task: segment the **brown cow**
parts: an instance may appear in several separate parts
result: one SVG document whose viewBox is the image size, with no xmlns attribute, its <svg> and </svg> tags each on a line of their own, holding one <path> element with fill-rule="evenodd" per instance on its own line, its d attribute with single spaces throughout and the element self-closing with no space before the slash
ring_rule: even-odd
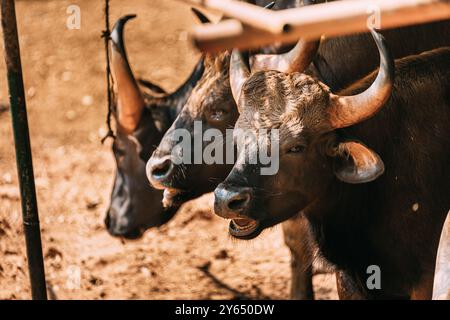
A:
<svg viewBox="0 0 450 320">
<path fill-rule="evenodd" d="M 205 193 L 211 192 L 226 176 L 232 168 L 232 164 L 194 165 L 188 165 L 174 166 L 170 159 L 171 152 L 174 145 L 172 138 L 176 129 L 188 129 L 193 133 L 193 126 L 195 121 L 202 121 L 203 130 L 212 129 L 218 129 L 225 133 L 226 128 L 233 128 L 238 116 L 236 105 L 233 99 L 229 83 L 229 70 L 230 52 L 225 52 L 218 55 L 206 55 L 204 64 L 205 68 L 204 74 L 194 89 L 187 103 L 159 146 L 147 164 L 147 175 L 152 185 L 158 189 L 165 189 L 163 203 L 168 207 L 177 207 L 182 203 Z M 312 280 L 312 252 L 307 244 L 308 234 L 305 221 L 299 217 L 283 224 L 285 241 L 291 251 L 292 257 L 291 261 L 292 269 L 291 298 L 296 299 L 313 299 Z M 270 3 L 265 7 L 270 8 L 274 3 Z"/>
<path fill-rule="evenodd" d="M 242 152 L 227 179 L 215 190 L 215 210 L 218 215 L 232 220 L 229 233 L 236 236 L 236 230 L 245 229 L 245 239 L 254 238 L 264 229 L 286 220 L 301 210 L 307 218 L 321 255 L 338 269 L 338 290 L 341 298 L 431 298 L 433 273 L 440 231 L 450 204 L 450 169 L 448 165 L 450 158 L 450 48 L 443 48 L 398 60 L 395 67 L 396 79 L 394 84 L 394 64 L 382 36 L 373 32 L 381 57 L 380 69 L 336 95 L 321 81 L 300 72 L 261 71 L 251 74 L 238 51 L 233 53 L 230 75 L 234 95 L 241 111 L 235 129 L 245 129 L 256 135 L 263 129 L 279 129 L 280 171 L 272 176 L 260 174 L 261 164 L 248 164 Z M 381 271 L 381 285 L 371 286 L 368 271 L 377 269 Z"/>
<path fill-rule="evenodd" d="M 160 226 L 169 220 L 176 212 L 177 208 L 164 209 L 161 203 L 163 194 L 160 190 L 156 190 L 149 185 L 145 175 L 145 162 L 154 150 L 184 104 L 203 71 L 203 63 L 201 59 L 190 76 L 173 94 L 167 94 L 164 90 L 145 80 L 136 81 L 127 57 L 123 33 L 127 22 L 136 15 L 127 15 L 119 19 L 112 29 L 111 38 L 112 70 L 116 86 L 116 111 L 114 115 L 118 124 L 117 134 L 112 147 L 116 164 L 114 183 L 110 201 L 105 220 L 105 224 L 109 233 L 114 236 L 130 239 L 139 238 L 147 228 Z"/>
<path fill-rule="evenodd" d="M 178 141 L 173 137 L 177 129 L 186 129 L 194 135 L 194 121 L 201 121 L 203 131 L 213 128 L 218 128 L 224 133 L 225 129 L 233 127 L 238 115 L 235 102 L 232 97 L 228 79 L 230 52 L 225 52 L 218 55 L 207 55 L 205 66 L 206 71 L 179 116 L 163 138 L 159 146 L 147 164 L 147 176 L 154 187 L 164 190 L 164 203 L 168 206 L 172 205 L 177 206 L 186 201 L 213 190 L 228 174 L 232 166 L 217 164 L 186 164 L 176 165 L 171 160 L 171 154 Z M 307 73 L 315 75 L 325 82 L 334 90 L 339 89 L 374 69 L 378 63 L 375 48 L 369 34 L 358 34 L 350 36 L 326 40 L 322 42 L 317 56 Z M 391 44 L 394 57 L 400 57 L 448 44 L 450 37 L 450 22 L 441 22 L 418 26 L 389 30 L 384 33 Z M 302 217 L 298 217 L 296 221 L 290 220 L 284 223 L 285 240 L 292 253 L 292 264 L 294 269 L 303 263 L 298 261 L 310 261 L 311 252 L 300 247 L 298 243 L 305 243 L 306 239 L 298 239 L 306 231 L 298 232 L 304 229 L 304 223 L 298 224 Z M 312 291 L 306 290 L 309 294 L 298 293 L 305 291 L 296 287 L 311 287 L 311 267 L 299 267 L 300 273 L 293 273 L 293 283 L 291 293 L 292 297 L 312 297 Z M 277 1 L 276 8 L 281 9 L 298 5 L 298 1 Z M 260 5 L 268 1 L 253 1 Z M 298 286 L 297 283 L 305 283 Z"/>
</svg>

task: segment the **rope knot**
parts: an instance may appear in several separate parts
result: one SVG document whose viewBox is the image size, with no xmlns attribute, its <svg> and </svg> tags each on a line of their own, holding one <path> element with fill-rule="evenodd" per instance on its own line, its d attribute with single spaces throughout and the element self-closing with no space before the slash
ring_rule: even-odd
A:
<svg viewBox="0 0 450 320">
<path fill-rule="evenodd" d="M 110 34 L 111 35 L 109 30 L 102 30 L 101 34 L 101 38 L 109 40 L 111 40 Z"/>
<path fill-rule="evenodd" d="M 112 129 L 109 129 L 107 133 L 101 140 L 101 144 L 105 144 L 104 143 L 108 138 L 112 138 L 114 141 L 116 138 L 116 137 Z"/>
</svg>

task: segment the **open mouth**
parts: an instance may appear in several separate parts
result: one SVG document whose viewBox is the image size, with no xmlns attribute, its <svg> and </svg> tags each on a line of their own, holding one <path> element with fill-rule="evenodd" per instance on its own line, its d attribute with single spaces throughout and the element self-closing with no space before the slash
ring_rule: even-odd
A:
<svg viewBox="0 0 450 320">
<path fill-rule="evenodd" d="M 237 218 L 230 221 L 229 227 L 229 231 L 230 235 L 239 239 L 251 239 L 256 237 L 261 232 L 260 225 L 259 221 L 247 218 Z"/>
<path fill-rule="evenodd" d="M 162 203 L 164 208 L 167 209 L 180 206 L 182 204 L 186 201 L 190 199 L 190 192 L 184 191 L 184 190 L 169 188 L 164 189 L 164 190 Z"/>
</svg>

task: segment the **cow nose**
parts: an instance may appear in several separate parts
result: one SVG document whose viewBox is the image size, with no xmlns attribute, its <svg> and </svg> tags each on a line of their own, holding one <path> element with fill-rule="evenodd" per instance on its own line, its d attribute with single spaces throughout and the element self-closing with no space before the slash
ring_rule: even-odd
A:
<svg viewBox="0 0 450 320">
<path fill-rule="evenodd" d="M 230 186 L 226 186 L 223 184 L 221 184 L 215 189 L 214 194 L 215 198 L 214 205 L 214 209 L 216 214 L 224 218 L 229 219 L 233 219 L 244 216 L 248 211 L 250 207 L 252 198 L 252 193 L 250 188 L 243 188 Z"/>
<path fill-rule="evenodd" d="M 108 232 L 111 236 L 118 237 L 131 240 L 140 238 L 145 230 L 138 226 L 134 226 L 127 224 L 125 224 L 112 214 L 111 215 L 111 210 L 115 209 L 110 209 L 107 214 L 104 220 L 105 225 Z"/>
<path fill-rule="evenodd" d="M 161 158 L 151 158 L 147 164 L 147 177 L 154 187 L 162 186 L 161 185 L 163 182 L 168 180 L 172 175 L 174 167 L 173 163 L 171 160 L 170 156 L 166 156 Z"/>
</svg>

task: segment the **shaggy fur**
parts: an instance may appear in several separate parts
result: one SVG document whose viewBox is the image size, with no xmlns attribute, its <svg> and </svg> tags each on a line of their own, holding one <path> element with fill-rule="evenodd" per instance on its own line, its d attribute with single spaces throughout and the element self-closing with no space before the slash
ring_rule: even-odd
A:
<svg viewBox="0 0 450 320">
<path fill-rule="evenodd" d="M 450 205 L 450 104 L 450 48 L 443 48 L 396 61 L 396 76 L 392 96 L 381 111 L 372 118 L 359 124 L 330 133 L 325 130 L 328 121 L 325 110 L 329 99 L 329 89 L 307 75 L 270 72 L 254 74 L 244 85 L 240 101 L 243 112 L 237 123 L 236 128 L 257 130 L 261 127 L 286 129 L 281 142 L 281 150 L 296 143 L 308 144 L 304 158 L 313 157 L 302 161 L 310 167 L 300 168 L 291 162 L 289 167 L 281 166 L 279 174 L 256 179 L 249 170 L 232 171 L 224 184 L 238 186 L 244 181 L 251 181 L 258 201 L 252 208 L 250 216 L 256 219 L 267 219 L 267 209 L 276 208 L 279 200 L 265 196 L 257 191 L 276 186 L 273 191 L 285 192 L 284 203 L 303 201 L 304 206 L 283 214 L 294 215 L 301 208 L 309 221 L 321 254 L 341 271 L 340 277 L 341 293 L 353 298 L 393 298 L 430 297 L 435 258 L 440 231 Z M 377 152 L 385 162 L 386 170 L 383 176 L 371 183 L 352 185 L 341 182 L 331 176 L 327 178 L 322 176 L 328 171 L 315 164 L 329 162 L 328 168 L 332 167 L 333 158 L 328 158 L 327 153 L 313 151 L 329 148 L 330 142 L 337 143 L 348 139 L 361 141 Z M 367 275 L 366 268 L 373 264 L 378 265 L 382 272 L 382 290 L 368 290 L 366 284 Z M 375 72 L 340 93 L 342 95 L 353 95 L 367 89 L 377 76 Z M 289 181 L 297 181 L 297 191 L 282 188 L 291 185 Z M 297 179 L 295 170 L 302 170 L 302 179 Z M 288 157 L 286 150 L 281 157 Z M 278 177 L 289 177 L 285 181 Z M 258 120 L 253 116 L 259 113 Z"/>
</svg>

